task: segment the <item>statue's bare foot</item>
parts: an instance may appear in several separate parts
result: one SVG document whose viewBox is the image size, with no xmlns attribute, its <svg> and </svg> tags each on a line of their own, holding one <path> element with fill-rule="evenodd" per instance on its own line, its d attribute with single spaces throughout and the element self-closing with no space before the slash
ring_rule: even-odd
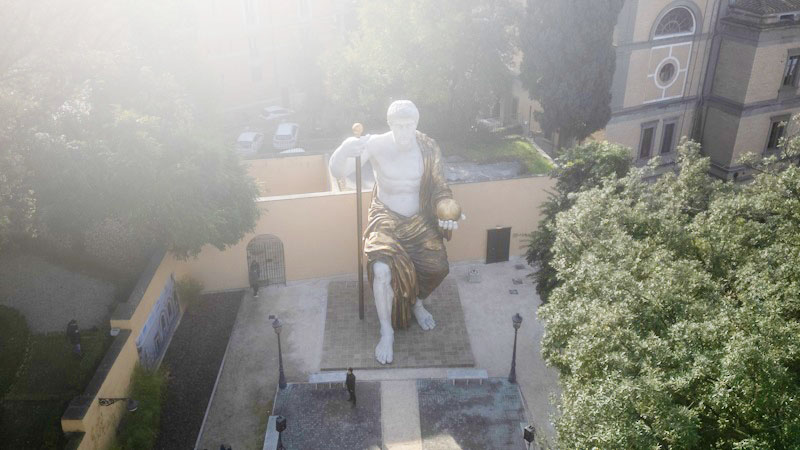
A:
<svg viewBox="0 0 800 450">
<path fill-rule="evenodd" d="M 417 321 L 420 327 L 424 330 L 430 330 L 434 328 L 436 324 L 432 316 L 424 307 L 422 301 L 418 299 L 413 307 L 413 311 Z"/>
<path fill-rule="evenodd" d="M 393 358 L 393 334 L 383 334 L 382 332 L 381 338 L 375 350 L 375 356 L 378 361 L 382 364 L 388 364 L 392 362 Z"/>
</svg>

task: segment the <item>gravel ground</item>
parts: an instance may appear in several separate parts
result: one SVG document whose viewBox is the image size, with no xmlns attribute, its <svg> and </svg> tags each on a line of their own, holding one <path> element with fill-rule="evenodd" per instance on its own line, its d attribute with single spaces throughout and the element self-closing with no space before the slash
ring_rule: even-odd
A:
<svg viewBox="0 0 800 450">
<path fill-rule="evenodd" d="M 30 255 L 3 255 L 0 259 L 0 303 L 18 310 L 24 315 L 31 330 L 36 333 L 64 331 L 69 320 L 74 317 L 82 329 L 107 325 L 111 309 L 115 303 L 115 287 L 113 283 L 93 278 L 50 263 L 41 257 Z"/>
<path fill-rule="evenodd" d="M 162 412 L 159 436 L 154 449 L 190 449 L 194 447 L 205 413 L 228 341 L 231 334 L 244 291 L 237 291 L 204 295 L 198 302 L 187 309 L 173 337 L 163 361 L 170 374 L 167 389 L 167 395 Z"/>
<path fill-rule="evenodd" d="M 274 415 L 283 415 L 286 419 L 286 428 L 282 437 L 284 446 L 288 449 L 360 450 L 364 449 L 375 450 L 382 448 L 381 422 L 381 400 L 380 383 L 372 382 L 357 382 L 356 387 L 357 407 L 348 402 L 348 392 L 339 384 L 331 388 L 317 386 L 310 384 L 291 384 L 277 394 Z"/>
</svg>

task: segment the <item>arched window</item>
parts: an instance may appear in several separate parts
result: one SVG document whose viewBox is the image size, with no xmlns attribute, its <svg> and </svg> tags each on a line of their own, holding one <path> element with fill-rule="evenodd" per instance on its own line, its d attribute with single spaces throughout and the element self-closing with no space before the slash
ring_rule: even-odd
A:
<svg viewBox="0 0 800 450">
<path fill-rule="evenodd" d="M 661 39 L 678 36 L 690 35 L 695 32 L 695 18 L 691 11 L 685 7 L 676 7 L 666 13 L 659 22 L 655 30 L 654 39 Z"/>
</svg>

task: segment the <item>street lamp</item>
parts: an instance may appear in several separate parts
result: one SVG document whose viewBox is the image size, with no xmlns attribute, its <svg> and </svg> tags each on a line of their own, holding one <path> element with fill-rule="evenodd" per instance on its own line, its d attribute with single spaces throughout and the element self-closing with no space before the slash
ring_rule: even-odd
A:
<svg viewBox="0 0 800 450">
<path fill-rule="evenodd" d="M 512 317 L 512 321 L 515 332 L 514 338 L 514 342 L 511 367 L 508 379 L 509 383 L 516 383 L 516 357 L 517 335 L 518 329 L 519 329 L 523 320 L 521 314 L 517 313 Z"/>
<path fill-rule="evenodd" d="M 272 322 L 272 326 L 277 336 L 278 341 L 279 355 L 279 389 L 285 389 L 287 385 L 284 372 L 282 361 L 282 354 L 280 336 L 282 324 L 278 318 L 274 318 L 276 319 Z"/>
<path fill-rule="evenodd" d="M 535 440 L 535 429 L 533 425 L 532 424 L 527 426 L 523 429 L 523 438 L 526 442 L 528 448 L 530 449 L 531 445 Z"/>
<path fill-rule="evenodd" d="M 135 412 L 138 408 L 139 402 L 130 398 L 98 398 L 98 402 L 100 406 L 109 406 L 119 401 L 126 400 L 126 408 L 128 412 Z"/>
<path fill-rule="evenodd" d="M 279 435 L 278 441 L 277 450 L 286 450 L 282 443 L 282 433 L 286 428 L 286 419 L 283 415 L 276 416 L 276 431 L 278 431 Z"/>
</svg>

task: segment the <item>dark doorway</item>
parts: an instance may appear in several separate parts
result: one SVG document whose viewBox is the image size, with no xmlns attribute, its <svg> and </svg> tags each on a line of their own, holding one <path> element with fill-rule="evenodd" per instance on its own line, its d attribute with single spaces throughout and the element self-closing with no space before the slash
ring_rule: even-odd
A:
<svg viewBox="0 0 800 450">
<path fill-rule="evenodd" d="M 285 285 L 285 267 L 283 245 L 278 237 L 271 235 L 259 235 L 254 238 L 248 243 L 247 250 L 247 268 L 255 260 L 259 266 L 259 284 L 263 286 L 280 283 Z"/>
<path fill-rule="evenodd" d="M 505 228 L 497 228 L 487 230 L 487 247 L 486 262 L 487 264 L 491 263 L 508 261 L 509 259 L 510 235 L 511 227 Z"/>
</svg>

